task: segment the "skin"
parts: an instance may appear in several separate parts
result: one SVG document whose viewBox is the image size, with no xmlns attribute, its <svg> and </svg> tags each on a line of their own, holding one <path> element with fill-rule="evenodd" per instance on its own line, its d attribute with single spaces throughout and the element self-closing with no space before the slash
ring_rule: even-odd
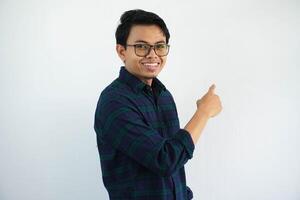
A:
<svg viewBox="0 0 300 200">
<path fill-rule="evenodd" d="M 142 81 L 150 86 L 151 86 L 153 78 L 159 74 L 163 68 L 167 60 L 167 56 L 161 57 L 156 55 L 152 48 L 151 51 L 148 55 L 144 57 L 137 57 L 134 51 L 134 47 L 129 47 L 125 48 L 124 46 L 117 44 L 116 46 L 116 50 L 120 58 L 124 63 L 126 68 L 129 72 L 137 77 Z M 222 109 L 221 102 L 219 96 L 215 94 L 215 84 L 210 86 L 210 87 L 207 93 L 196 101 L 197 108 L 194 114 L 184 128 L 190 134 L 194 144 L 196 144 L 209 118 L 213 117 L 220 113 Z M 163 33 L 159 27 L 155 25 L 136 25 L 131 28 L 129 36 L 127 40 L 127 44 L 147 43 L 153 45 L 157 43 L 166 43 L 166 39 Z M 157 63 L 157 67 L 148 67 L 142 64 L 145 63 Z"/>
<path fill-rule="evenodd" d="M 193 140 L 194 144 L 196 144 L 201 135 L 204 128 L 209 118 L 214 117 L 220 113 L 222 109 L 222 105 L 219 96 L 215 94 L 215 89 L 216 87 L 214 83 L 213 85 L 211 85 L 207 93 L 203 96 L 196 102 L 197 106 L 197 110 L 196 111 L 190 120 L 186 125 L 184 128 L 186 130 L 190 133 Z"/>
<path fill-rule="evenodd" d="M 153 78 L 159 74 L 163 68 L 167 60 L 167 56 L 161 57 L 157 56 L 152 48 L 150 53 L 145 57 L 140 57 L 136 55 L 134 51 L 134 47 L 128 46 L 125 50 L 125 47 L 121 45 L 117 44 L 116 50 L 120 58 L 124 63 L 126 68 L 129 72 L 137 77 L 142 81 L 150 86 L 151 86 Z M 127 44 L 135 44 L 146 43 L 152 45 L 159 43 L 166 43 L 166 38 L 161 30 L 158 26 L 154 25 L 136 25 L 131 28 L 127 42 Z M 159 63 L 153 70 L 143 65 L 143 63 Z"/>
</svg>

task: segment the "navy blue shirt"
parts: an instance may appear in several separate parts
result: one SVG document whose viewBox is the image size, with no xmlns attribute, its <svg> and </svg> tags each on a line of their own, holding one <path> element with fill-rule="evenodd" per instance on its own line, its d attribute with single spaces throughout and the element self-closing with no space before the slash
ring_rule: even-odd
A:
<svg viewBox="0 0 300 200">
<path fill-rule="evenodd" d="M 186 179 L 184 166 L 188 160 L 192 158 L 195 146 L 189 133 L 185 130 L 180 128 L 176 106 L 171 94 L 161 82 L 158 78 L 154 78 L 151 86 L 146 84 L 130 73 L 122 66 L 118 77 L 102 91 L 97 106 L 95 114 L 94 128 L 97 136 L 97 143 L 101 166 L 103 182 L 111 200 L 183 200 L 192 199 L 193 195 L 192 191 L 186 184 Z"/>
</svg>

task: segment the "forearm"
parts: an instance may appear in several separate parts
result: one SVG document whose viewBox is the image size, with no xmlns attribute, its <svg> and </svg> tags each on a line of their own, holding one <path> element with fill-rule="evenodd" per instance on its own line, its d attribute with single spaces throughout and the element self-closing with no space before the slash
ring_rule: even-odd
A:
<svg viewBox="0 0 300 200">
<path fill-rule="evenodd" d="M 201 135 L 202 131 L 204 128 L 209 118 L 209 117 L 206 113 L 201 111 L 202 110 L 197 109 L 193 116 L 190 120 L 186 125 L 184 128 L 185 130 L 189 132 L 193 140 L 194 144 L 196 144 Z"/>
</svg>

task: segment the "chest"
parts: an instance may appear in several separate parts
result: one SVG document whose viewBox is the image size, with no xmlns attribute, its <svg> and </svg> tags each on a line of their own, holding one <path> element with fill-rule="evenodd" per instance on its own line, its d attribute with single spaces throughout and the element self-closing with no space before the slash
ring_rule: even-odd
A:
<svg viewBox="0 0 300 200">
<path fill-rule="evenodd" d="M 138 106 L 137 106 L 140 112 L 143 116 L 145 123 L 159 132 L 162 137 L 171 137 L 175 133 L 176 133 L 179 128 L 179 121 L 176 106 L 174 101 L 172 97 L 167 93 L 162 93 L 158 95 L 154 93 L 146 93 L 146 91 L 138 103 L 137 101 Z"/>
</svg>

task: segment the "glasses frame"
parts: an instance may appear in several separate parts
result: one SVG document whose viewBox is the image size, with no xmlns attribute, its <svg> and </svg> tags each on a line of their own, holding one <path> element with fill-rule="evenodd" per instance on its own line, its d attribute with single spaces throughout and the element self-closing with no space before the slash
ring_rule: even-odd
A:
<svg viewBox="0 0 300 200">
<path fill-rule="evenodd" d="M 167 56 L 169 52 L 170 46 L 169 44 L 161 43 L 160 44 L 156 44 L 152 45 L 148 44 L 126 44 L 126 48 L 128 46 L 134 47 L 135 52 L 136 56 L 141 57 L 145 57 L 149 55 L 152 49 L 153 49 L 156 55 L 160 57 L 162 57 Z M 136 46 L 138 45 L 146 45 L 150 47 L 146 55 L 142 56 L 137 54 L 136 50 Z M 155 48 L 156 45 L 162 45 L 162 44 L 167 46 L 167 53 L 164 55 L 158 55 Z"/>
</svg>

